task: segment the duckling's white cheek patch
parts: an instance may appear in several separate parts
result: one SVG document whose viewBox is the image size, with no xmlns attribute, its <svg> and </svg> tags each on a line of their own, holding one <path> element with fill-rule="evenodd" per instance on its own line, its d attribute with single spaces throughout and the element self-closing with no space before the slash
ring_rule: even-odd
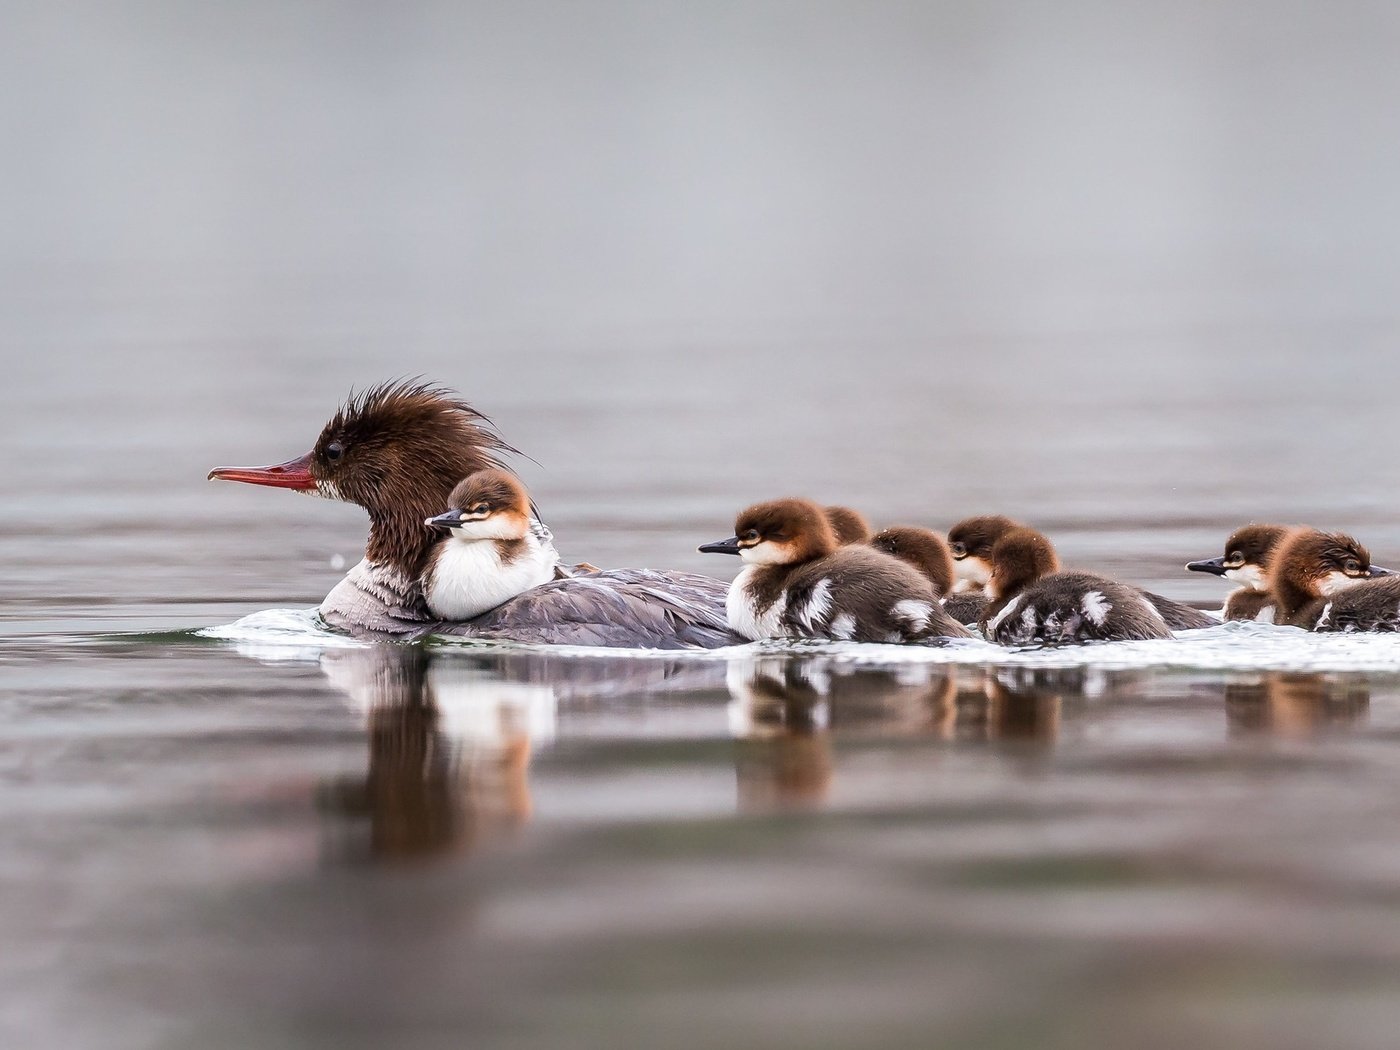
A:
<svg viewBox="0 0 1400 1050">
<path fill-rule="evenodd" d="M 462 525 L 453 531 L 460 538 L 466 540 L 481 540 L 496 539 L 511 540 L 521 538 L 527 531 L 526 523 L 509 514 L 496 513 L 484 519 L 464 521 Z"/>
<path fill-rule="evenodd" d="M 1258 590 L 1267 590 L 1269 585 L 1266 576 L 1259 565 L 1247 564 L 1238 568 L 1225 570 L 1224 577 L 1251 589 Z"/>
<path fill-rule="evenodd" d="M 991 566 L 986 560 L 975 556 L 969 556 L 963 559 L 954 561 L 954 568 L 955 576 L 958 582 L 953 589 L 957 592 L 962 592 L 972 588 L 984 586 L 990 578 L 991 572 Z"/>
<path fill-rule="evenodd" d="M 1333 571 L 1319 578 L 1317 582 L 1320 593 L 1325 596 L 1330 596 L 1345 587 L 1354 584 L 1357 580 L 1339 571 Z"/>
<path fill-rule="evenodd" d="M 747 563 L 757 565 L 765 565 L 786 564 L 791 560 L 789 547 L 785 544 L 779 544 L 772 541 L 763 541 L 753 546 L 741 549 L 740 556 Z"/>
</svg>

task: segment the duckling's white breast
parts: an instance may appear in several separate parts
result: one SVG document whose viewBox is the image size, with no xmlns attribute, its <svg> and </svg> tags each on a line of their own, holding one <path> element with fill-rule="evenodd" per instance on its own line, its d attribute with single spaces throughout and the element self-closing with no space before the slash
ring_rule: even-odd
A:
<svg viewBox="0 0 1400 1050">
<path fill-rule="evenodd" d="M 463 620 L 470 619 L 498 606 L 525 591 L 552 580 L 557 554 L 529 537 L 525 551 L 520 557 L 508 562 L 504 561 L 497 543 L 490 540 L 468 542 L 452 539 L 443 544 L 424 582 L 424 593 L 429 607 L 435 616 L 445 620 Z"/>
<path fill-rule="evenodd" d="M 729 627 L 736 633 L 751 640 L 784 637 L 783 619 L 788 603 L 788 594 L 784 590 L 771 605 L 760 608 L 750 588 L 756 574 L 763 570 L 757 565 L 743 569 L 732 583 L 727 595 L 726 610 Z"/>
</svg>

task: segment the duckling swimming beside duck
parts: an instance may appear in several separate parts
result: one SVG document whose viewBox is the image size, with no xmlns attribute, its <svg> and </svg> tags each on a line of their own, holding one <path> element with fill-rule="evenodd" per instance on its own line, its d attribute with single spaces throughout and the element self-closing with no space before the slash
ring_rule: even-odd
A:
<svg viewBox="0 0 1400 1050">
<path fill-rule="evenodd" d="M 782 499 L 752 506 L 738 515 L 733 538 L 700 546 L 699 551 L 739 555 L 746 565 L 730 586 L 726 605 L 730 629 L 750 640 L 781 638 L 841 640 L 894 643 L 923 642 L 942 637 L 972 637 L 971 632 L 944 614 L 928 581 L 907 563 L 864 545 L 840 546 L 825 509 L 803 499 Z"/>
<path fill-rule="evenodd" d="M 988 639 L 1002 645 L 1015 646 L 1037 643 L 1078 643 L 1091 641 L 1134 640 L 1171 637 L 1171 631 L 1162 615 L 1141 589 L 1087 572 L 1061 572 L 1058 556 L 1048 538 L 1027 526 L 1007 530 L 993 546 L 988 559 L 991 569 L 986 587 L 989 603 L 979 625 Z"/>
<path fill-rule="evenodd" d="M 520 480 L 502 469 L 489 468 L 475 472 L 458 484 L 449 498 L 447 511 L 425 520 L 427 527 L 449 530 L 430 552 L 420 586 L 430 611 L 439 619 L 455 621 L 472 619 L 531 589 L 555 579 L 559 558 L 556 550 L 532 528 L 529 496 Z"/>
<path fill-rule="evenodd" d="M 1276 609 L 1271 591 L 1273 556 L 1280 543 L 1291 530 L 1286 526 L 1267 524 L 1250 524 L 1235 530 L 1227 539 L 1223 557 L 1190 562 L 1186 566 L 1186 570 L 1211 573 L 1241 584 L 1227 596 L 1223 612 L 1225 621 L 1252 620 L 1271 623 L 1275 620 Z"/>
</svg>

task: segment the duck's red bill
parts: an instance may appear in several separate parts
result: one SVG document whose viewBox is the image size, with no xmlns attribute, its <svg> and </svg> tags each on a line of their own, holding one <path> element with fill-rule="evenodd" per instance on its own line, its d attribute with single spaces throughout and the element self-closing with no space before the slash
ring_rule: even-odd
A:
<svg viewBox="0 0 1400 1050">
<path fill-rule="evenodd" d="M 210 470 L 208 480 L 223 480 L 303 491 L 314 491 L 317 485 L 309 470 L 312 454 L 308 454 L 280 464 L 262 467 L 221 467 Z"/>
</svg>

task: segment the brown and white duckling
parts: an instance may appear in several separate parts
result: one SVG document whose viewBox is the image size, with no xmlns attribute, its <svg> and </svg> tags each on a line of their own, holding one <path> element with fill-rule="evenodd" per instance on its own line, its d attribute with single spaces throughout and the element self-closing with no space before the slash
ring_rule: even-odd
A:
<svg viewBox="0 0 1400 1050">
<path fill-rule="evenodd" d="M 832 505 L 825 508 L 825 513 L 840 546 L 870 542 L 873 530 L 867 518 L 860 512 L 851 507 L 839 505 Z"/>
<path fill-rule="evenodd" d="M 558 556 L 552 544 L 544 542 L 531 527 L 531 504 L 524 486 L 515 476 L 501 469 L 489 468 L 473 473 L 459 483 L 449 497 L 447 511 L 425 520 L 427 527 L 449 530 L 430 551 L 421 583 L 422 591 L 432 614 L 444 620 L 469 620 L 555 578 Z"/>
<path fill-rule="evenodd" d="M 955 581 L 951 593 L 981 593 L 991 574 L 990 556 L 993 545 L 1007 532 L 1021 524 L 1003 515 L 985 515 L 963 519 L 949 529 L 947 540 L 954 563 Z"/>
<path fill-rule="evenodd" d="M 926 641 L 937 637 L 971 637 L 970 632 L 943 613 L 928 581 L 907 563 L 864 545 L 840 546 L 824 508 L 807 500 L 789 498 L 754 505 L 737 516 L 734 537 L 701 546 L 699 551 L 739 555 L 746 566 L 731 584 L 727 601 L 728 622 L 732 631 L 752 640 L 777 638 L 844 640 L 893 643 Z"/>
<path fill-rule="evenodd" d="M 991 572 L 985 590 L 990 601 L 979 625 L 988 639 L 1003 645 L 1165 638 L 1172 636 L 1165 620 L 1141 590 L 1095 574 L 1060 571 L 1059 560 L 1048 538 L 1033 529 L 1019 526 L 1003 534 L 990 551 Z"/>
<path fill-rule="evenodd" d="M 1321 632 L 1393 632 L 1400 629 L 1400 579 L 1391 570 L 1371 565 L 1369 551 L 1350 535 L 1300 527 L 1287 535 L 1278 545 L 1273 558 L 1272 594 L 1277 608 L 1277 622 Z"/>
<path fill-rule="evenodd" d="M 1271 524 L 1250 524 L 1237 529 L 1227 539 L 1223 557 L 1190 562 L 1185 566 L 1187 570 L 1210 573 L 1235 582 L 1241 585 L 1227 596 L 1224 607 L 1224 620 L 1255 620 L 1272 623 L 1275 617 L 1275 608 L 1270 590 L 1273 555 L 1280 542 L 1290 531 L 1290 527 Z"/>
</svg>

